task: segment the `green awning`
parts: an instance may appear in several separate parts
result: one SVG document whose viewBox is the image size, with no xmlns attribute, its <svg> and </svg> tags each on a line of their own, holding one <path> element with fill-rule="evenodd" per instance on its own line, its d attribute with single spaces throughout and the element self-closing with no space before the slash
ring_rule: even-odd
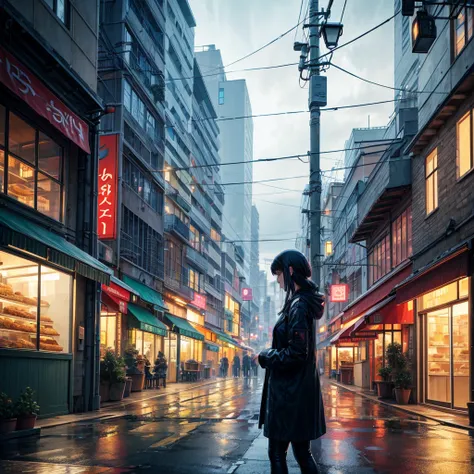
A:
<svg viewBox="0 0 474 474">
<path fill-rule="evenodd" d="M 4 208 L 0 208 L 0 241 L 3 246 L 9 245 L 36 255 L 50 262 L 75 272 L 87 278 L 104 284 L 109 285 L 112 272 L 109 268 L 59 235 L 20 215 Z"/>
<path fill-rule="evenodd" d="M 214 331 L 216 334 L 218 339 L 222 340 L 221 341 L 229 343 L 237 347 L 239 347 L 239 344 L 229 335 L 223 332 L 218 330 L 214 330 Z"/>
<path fill-rule="evenodd" d="M 145 309 L 135 304 L 129 303 L 128 306 L 128 310 L 136 319 L 138 323 L 137 329 L 147 332 L 156 334 L 162 336 L 167 336 L 167 327 L 156 317 L 151 313 Z"/>
<path fill-rule="evenodd" d="M 138 296 L 140 296 L 136 290 L 132 288 L 128 285 L 116 277 L 114 276 L 111 277 L 111 282 L 119 286 L 129 292 L 133 295 Z"/>
<path fill-rule="evenodd" d="M 217 345 L 210 343 L 206 343 L 206 349 L 213 352 L 219 352 L 220 347 Z"/>
<path fill-rule="evenodd" d="M 156 309 L 160 311 L 168 311 L 169 309 L 163 300 L 162 295 L 158 292 L 149 287 L 144 284 L 124 275 L 123 277 L 123 281 L 138 293 L 141 299 L 156 306 Z"/>
<path fill-rule="evenodd" d="M 166 312 L 165 316 L 168 321 L 170 325 L 171 331 L 175 332 L 187 337 L 202 341 L 204 340 L 204 335 L 200 333 L 186 320 L 172 315 Z"/>
</svg>

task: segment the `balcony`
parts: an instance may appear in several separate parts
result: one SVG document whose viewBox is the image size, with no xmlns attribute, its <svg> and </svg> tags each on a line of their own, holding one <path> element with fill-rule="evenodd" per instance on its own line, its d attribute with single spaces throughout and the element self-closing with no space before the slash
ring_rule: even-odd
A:
<svg viewBox="0 0 474 474">
<path fill-rule="evenodd" d="M 196 266 L 201 270 L 204 272 L 207 272 L 208 264 L 206 259 L 203 255 L 198 252 L 193 248 L 188 246 L 187 248 L 186 246 L 186 257 L 190 263 L 194 264 Z"/>
<path fill-rule="evenodd" d="M 355 228 L 350 241 L 353 243 L 367 240 L 367 239 L 388 217 L 388 213 L 406 196 L 407 192 L 411 187 L 411 162 L 408 157 L 403 155 L 400 157 L 388 157 L 382 161 L 375 168 L 366 184 L 365 189 L 358 200 L 358 209 L 359 221 Z"/>
<path fill-rule="evenodd" d="M 186 243 L 188 243 L 190 234 L 189 225 L 186 224 L 180 219 L 175 215 L 165 215 L 165 232 L 172 233 L 176 236 L 181 239 Z"/>
<path fill-rule="evenodd" d="M 209 235 L 211 231 L 211 225 L 208 219 L 193 205 L 191 209 L 190 216 L 196 223 L 201 230 L 206 234 Z"/>
<path fill-rule="evenodd" d="M 215 288 L 215 287 L 206 282 L 205 285 L 205 291 L 212 296 L 220 301 L 224 300 L 223 299 L 223 293 Z"/>
<path fill-rule="evenodd" d="M 192 289 L 188 287 L 186 283 L 186 279 L 183 273 L 181 274 L 166 270 L 165 275 L 164 283 L 165 287 L 174 292 L 177 293 L 184 298 L 190 301 L 192 301 L 194 297 L 194 293 Z"/>
<path fill-rule="evenodd" d="M 210 258 L 220 267 L 222 263 L 221 260 L 221 253 L 216 250 L 213 246 L 212 244 L 209 244 L 207 252 L 209 257 Z"/>
<path fill-rule="evenodd" d="M 184 190 L 180 191 L 167 182 L 166 185 L 166 196 L 175 202 L 187 213 L 189 213 L 191 209 L 191 205 L 183 196 Z M 178 186 L 180 185 L 177 183 L 175 184 Z"/>
</svg>

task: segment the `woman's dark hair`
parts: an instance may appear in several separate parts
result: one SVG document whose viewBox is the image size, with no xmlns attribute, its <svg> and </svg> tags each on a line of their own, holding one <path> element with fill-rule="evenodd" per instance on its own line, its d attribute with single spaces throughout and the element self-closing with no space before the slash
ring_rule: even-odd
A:
<svg viewBox="0 0 474 474">
<path fill-rule="evenodd" d="M 278 272 L 282 272 L 284 279 L 284 291 L 286 292 L 285 303 L 282 311 L 284 311 L 289 300 L 295 291 L 295 284 L 303 288 L 308 284 L 308 280 L 311 276 L 311 268 L 309 263 L 305 256 L 300 252 L 296 250 L 286 250 L 276 256 L 271 265 L 271 271 L 274 276 Z M 290 275 L 289 267 L 293 267 L 293 275 Z"/>
</svg>

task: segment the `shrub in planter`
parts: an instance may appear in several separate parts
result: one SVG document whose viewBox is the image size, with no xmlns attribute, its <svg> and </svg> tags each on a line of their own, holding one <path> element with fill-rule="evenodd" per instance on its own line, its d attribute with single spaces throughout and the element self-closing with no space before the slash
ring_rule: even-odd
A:
<svg viewBox="0 0 474 474">
<path fill-rule="evenodd" d="M 101 386 L 105 387 L 108 386 L 109 394 L 109 400 L 114 401 L 120 401 L 123 397 L 126 382 L 125 365 L 124 359 L 122 357 L 116 356 L 115 352 L 111 349 L 107 349 L 105 353 L 104 358 L 101 362 L 101 371 L 100 375 L 101 379 Z"/>
<path fill-rule="evenodd" d="M 410 369 L 406 368 L 397 373 L 394 379 L 396 400 L 398 404 L 408 404 L 411 392 L 412 379 Z"/>
<path fill-rule="evenodd" d="M 34 391 L 29 387 L 27 387 L 18 400 L 15 405 L 15 409 L 17 416 L 17 421 L 16 430 L 24 430 L 33 429 L 35 425 L 36 419 L 39 412 L 40 408 L 36 401 L 34 397 Z"/>
<path fill-rule="evenodd" d="M 14 405 L 12 399 L 2 392 L 0 395 L 0 434 L 8 433 L 15 430 L 17 421 L 15 417 Z"/>
<path fill-rule="evenodd" d="M 391 383 L 392 368 L 388 366 L 380 368 L 378 372 L 383 381 L 376 382 L 377 386 L 377 394 L 379 398 L 392 398 L 392 381 Z"/>
<path fill-rule="evenodd" d="M 139 391 L 143 390 L 145 378 L 144 372 L 140 370 L 137 366 L 138 362 L 138 351 L 133 346 L 129 346 L 126 350 L 124 354 L 125 363 L 127 368 L 126 371 L 126 375 L 132 378 L 132 385 L 131 392 Z"/>
</svg>

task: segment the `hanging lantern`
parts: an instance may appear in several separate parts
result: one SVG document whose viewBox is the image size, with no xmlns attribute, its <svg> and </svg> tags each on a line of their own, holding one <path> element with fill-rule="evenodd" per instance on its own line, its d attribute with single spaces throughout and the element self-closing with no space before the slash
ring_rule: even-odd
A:
<svg viewBox="0 0 474 474">
<path fill-rule="evenodd" d="M 425 11 L 419 10 L 412 25 L 412 53 L 428 53 L 436 38 L 437 34 L 435 19 Z"/>
<path fill-rule="evenodd" d="M 401 10 L 402 16 L 412 16 L 414 15 L 415 7 L 415 0 L 402 0 L 401 6 Z"/>
<path fill-rule="evenodd" d="M 332 241 L 326 241 L 325 244 L 325 255 L 328 256 L 332 255 L 333 251 L 333 245 Z"/>
</svg>

